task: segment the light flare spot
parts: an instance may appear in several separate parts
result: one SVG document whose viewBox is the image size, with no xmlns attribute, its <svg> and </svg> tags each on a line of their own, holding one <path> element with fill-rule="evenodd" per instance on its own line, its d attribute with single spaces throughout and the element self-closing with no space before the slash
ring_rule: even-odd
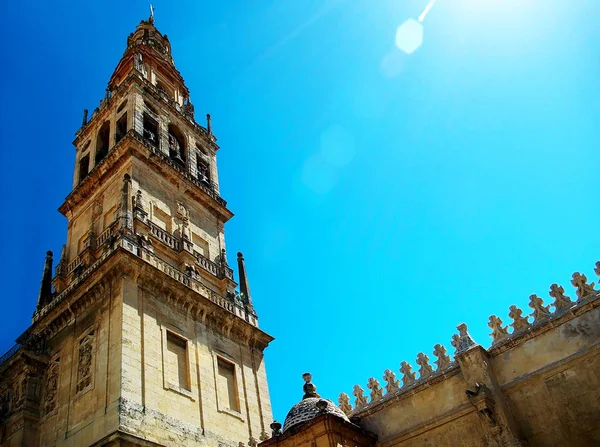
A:
<svg viewBox="0 0 600 447">
<path fill-rule="evenodd" d="M 423 27 L 421 23 L 412 18 L 407 20 L 397 28 L 395 43 L 398 48 L 407 54 L 411 54 L 421 46 L 423 41 Z"/>
</svg>

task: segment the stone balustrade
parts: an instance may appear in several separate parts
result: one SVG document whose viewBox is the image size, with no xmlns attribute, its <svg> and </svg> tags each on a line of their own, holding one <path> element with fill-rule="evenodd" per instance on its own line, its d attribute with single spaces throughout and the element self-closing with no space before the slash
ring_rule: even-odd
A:
<svg viewBox="0 0 600 447">
<path fill-rule="evenodd" d="M 145 248 L 124 235 L 112 233 L 111 237 L 107 237 L 104 243 L 102 254 L 90 266 L 86 266 L 76 259 L 68 265 L 73 269 L 82 265 L 82 270 L 78 275 L 74 276 L 67 287 L 53 298 L 46 306 L 34 312 L 33 321 L 36 322 L 53 309 L 104 262 L 120 247 L 135 255 L 185 286 L 191 289 L 232 314 L 249 322 L 254 326 L 258 326 L 256 316 L 248 314 L 248 310 L 233 300 L 222 296 L 213 290 L 208 288 L 198 279 L 193 278 L 160 258 L 151 251 Z M 227 267 L 219 267 L 219 269 L 232 270 Z"/>
<path fill-rule="evenodd" d="M 576 271 L 570 280 L 578 299 L 574 302 L 566 295 L 563 287 L 554 283 L 550 287 L 549 296 L 555 300 L 547 306 L 541 297 L 533 293 L 529 298 L 529 306 L 532 310 L 531 314 L 523 316 L 523 310 L 511 304 L 508 315 L 513 322 L 506 326 L 500 317 L 494 315 L 490 316 L 488 325 L 491 329 L 492 345 L 490 349 L 494 349 L 520 338 L 537 327 L 547 323 L 600 297 L 600 292 L 594 288 L 594 282 L 590 283 L 585 275 Z M 369 377 L 367 387 L 370 391 L 370 399 L 366 397 L 364 389 L 360 385 L 355 385 L 352 393 L 355 398 L 353 408 L 348 394 L 341 393 L 338 400 L 340 409 L 348 415 L 354 414 L 364 409 L 369 408 L 416 387 L 458 367 L 455 361 L 452 361 L 444 346 L 436 344 L 433 351 L 436 368 L 431 365 L 429 357 L 424 353 L 418 353 L 415 363 L 419 366 L 418 377 L 411 364 L 405 361 L 401 362 L 400 370 L 402 385 L 393 370 L 386 369 L 383 376 L 385 387 L 381 388 L 378 379 Z M 455 348 L 455 354 L 464 352 L 477 345 L 469 335 L 466 324 L 462 323 L 457 326 L 459 333 L 452 337 L 451 345 Z M 600 260 L 595 265 L 595 273 L 600 277 Z"/>
<path fill-rule="evenodd" d="M 194 254 L 196 258 L 196 263 L 202 268 L 215 276 L 219 276 L 219 266 L 201 254 L 194 250 Z"/>
<path fill-rule="evenodd" d="M 80 256 L 76 256 L 67 266 L 67 274 L 69 274 L 75 270 L 75 269 L 81 265 L 82 265 L 82 257 Z"/>
<path fill-rule="evenodd" d="M 150 228 L 150 234 L 165 245 L 178 252 L 181 251 L 181 242 L 178 238 L 149 221 L 148 220 L 148 224 Z"/>
</svg>

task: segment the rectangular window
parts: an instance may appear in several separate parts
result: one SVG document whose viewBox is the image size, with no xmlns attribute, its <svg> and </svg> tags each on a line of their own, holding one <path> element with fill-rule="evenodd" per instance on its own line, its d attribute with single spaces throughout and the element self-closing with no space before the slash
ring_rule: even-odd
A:
<svg viewBox="0 0 600 447">
<path fill-rule="evenodd" d="M 173 385 L 181 389 L 190 391 L 189 373 L 187 349 L 187 341 L 184 339 L 169 331 L 167 331 L 167 346 L 165 363 L 167 369 L 166 373 L 169 384 Z"/>
<path fill-rule="evenodd" d="M 194 245 L 194 249 L 202 256 L 208 259 L 209 259 L 209 247 L 208 242 L 195 233 L 192 233 L 192 241 Z"/>
<path fill-rule="evenodd" d="M 240 407 L 239 403 L 236 379 L 235 368 L 234 364 L 219 357 L 217 359 L 218 373 L 217 382 L 219 399 L 223 406 L 232 411 L 240 412 Z"/>
<path fill-rule="evenodd" d="M 171 226 L 172 219 L 170 216 L 154 204 L 153 211 L 153 222 L 161 229 L 171 233 L 172 224 Z"/>
</svg>

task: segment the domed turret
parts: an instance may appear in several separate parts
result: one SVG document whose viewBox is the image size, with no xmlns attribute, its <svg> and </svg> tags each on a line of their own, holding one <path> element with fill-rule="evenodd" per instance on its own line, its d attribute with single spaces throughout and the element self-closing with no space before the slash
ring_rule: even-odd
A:
<svg viewBox="0 0 600 447">
<path fill-rule="evenodd" d="M 309 372 L 302 375 L 305 382 L 303 387 L 304 395 L 302 400 L 291 408 L 286 417 L 283 429 L 284 432 L 292 427 L 312 419 L 323 414 L 331 414 L 349 422 L 348 418 L 341 409 L 330 400 L 321 398 L 316 391 L 316 386 L 311 382 L 312 376 Z"/>
</svg>

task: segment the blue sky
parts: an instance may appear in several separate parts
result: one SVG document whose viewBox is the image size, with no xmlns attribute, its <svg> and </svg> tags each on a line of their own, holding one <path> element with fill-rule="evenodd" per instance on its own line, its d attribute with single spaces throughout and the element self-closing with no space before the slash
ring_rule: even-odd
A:
<svg viewBox="0 0 600 447">
<path fill-rule="evenodd" d="M 423 0 L 337 0 L 196 2 L 156 0 L 156 26 L 171 39 L 175 61 L 191 91 L 199 123 L 210 112 L 221 149 L 218 155 L 221 191 L 236 216 L 225 227 L 231 265 L 235 251 L 244 251 L 251 287 L 262 328 L 277 338 L 267 351 L 267 367 L 275 418 L 282 420 L 290 406 L 301 398 L 302 372 L 311 371 L 321 394 L 331 399 L 374 376 L 381 380 L 385 368 L 397 371 L 403 359 L 412 363 L 421 350 L 431 357 L 434 343 L 448 344 L 457 323 L 466 322 L 475 340 L 489 347 L 488 315 L 497 314 L 509 324 L 508 307 L 514 303 L 528 312 L 528 296 L 534 292 L 546 299 L 550 283 L 560 283 L 574 296 L 569 280 L 573 271 L 582 271 L 594 282 L 593 265 L 600 258 L 598 222 L 600 111 L 600 3 L 595 1 L 531 0 L 438 0 L 425 19 L 423 45 L 409 57 L 394 46 L 396 30 L 406 19 L 418 17 L 428 3 Z M 0 322 L 0 350 L 5 351 L 28 325 L 35 305 L 46 249 L 59 253 L 66 234 L 66 221 L 56 210 L 71 188 L 74 149 L 71 144 L 85 108 L 94 110 L 135 26 L 149 14 L 146 1 L 111 2 L 3 2 L 0 8 L 1 61 L 0 160 L 3 310 Z"/>
</svg>

